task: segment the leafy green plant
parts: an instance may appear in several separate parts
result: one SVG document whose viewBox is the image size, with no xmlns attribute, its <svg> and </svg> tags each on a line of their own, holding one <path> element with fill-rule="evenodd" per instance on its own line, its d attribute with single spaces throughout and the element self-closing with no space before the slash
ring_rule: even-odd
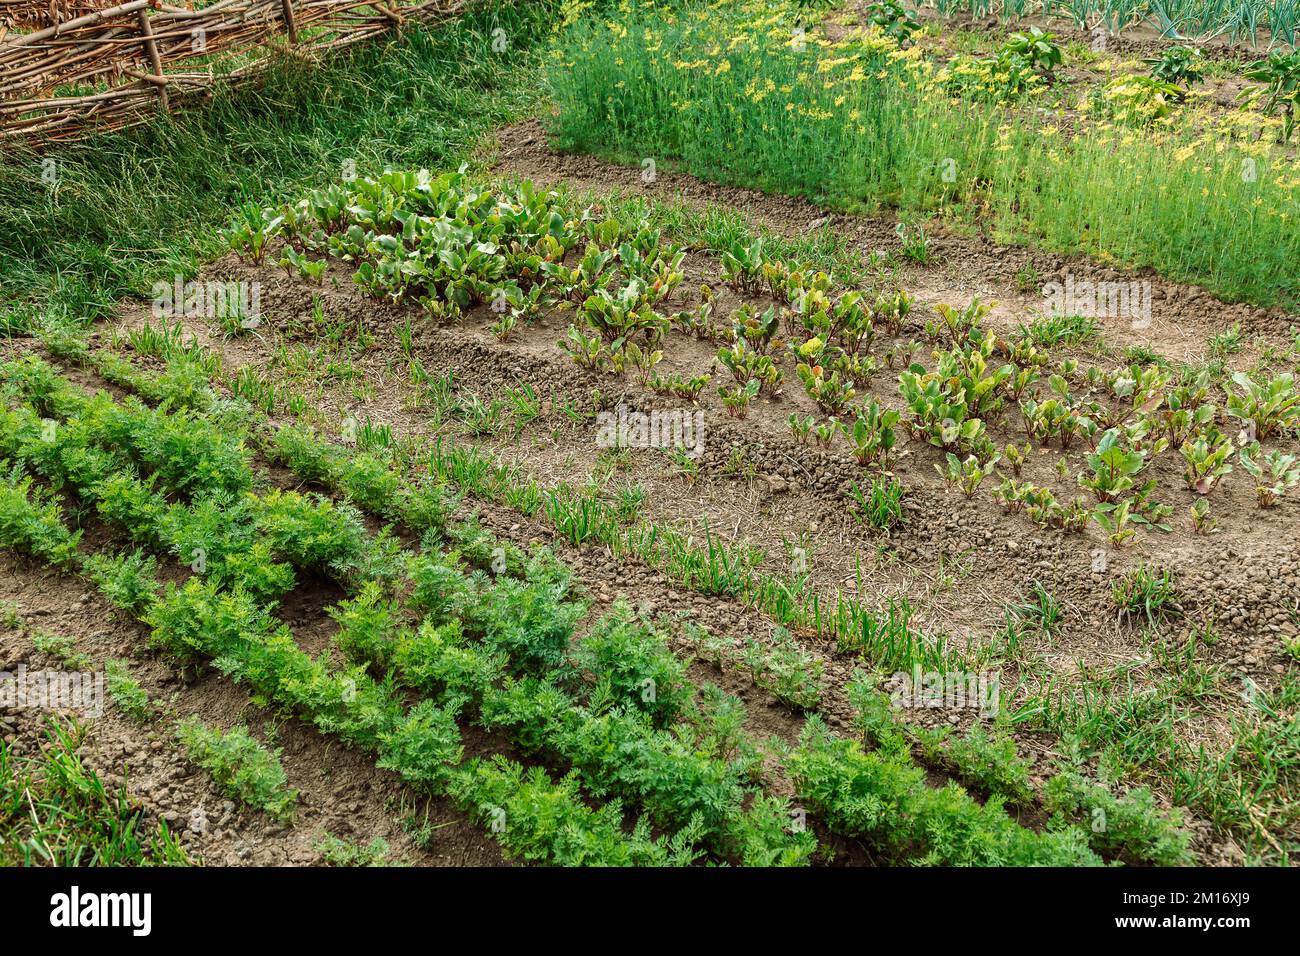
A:
<svg viewBox="0 0 1300 956">
<path fill-rule="evenodd" d="M 1074 830 L 1039 835 L 1014 823 L 994 798 L 981 805 L 953 784 L 939 789 L 926 784 L 924 771 L 900 753 L 880 751 L 864 753 L 859 742 L 833 737 L 819 718 L 809 717 L 797 748 L 787 761 L 799 797 L 820 813 L 832 832 L 864 840 L 893 859 L 933 865 L 1096 865 L 1101 861 L 1086 847 L 1084 835 Z"/>
<path fill-rule="evenodd" d="M 318 284 L 322 282 L 328 267 L 328 259 L 309 260 L 304 254 L 299 252 L 292 244 L 287 244 L 283 247 L 282 256 L 278 263 L 287 273 L 291 270 L 295 270 L 304 277 Z"/>
<path fill-rule="evenodd" d="M 719 392 L 726 410 L 731 417 L 744 418 L 752 401 L 759 394 L 761 386 L 757 379 L 751 379 L 746 384 L 729 387 L 720 387 Z"/>
<path fill-rule="evenodd" d="M 495 836 L 512 855 L 524 860 L 558 866 L 689 866 L 699 855 L 689 830 L 667 839 L 653 838 L 647 821 L 638 822 L 631 833 L 624 833 L 622 806 L 614 800 L 594 810 L 585 803 L 575 775 L 553 782 L 541 766 L 525 767 L 498 754 L 490 759 L 473 759 L 456 775 L 451 793 L 458 806 L 480 822 L 497 830 Z"/>
<path fill-rule="evenodd" d="M 720 349 L 717 356 L 719 361 L 728 369 L 739 386 L 745 386 L 751 381 L 758 381 L 760 391 L 770 391 L 779 385 L 783 376 L 770 357 L 758 352 L 747 345 L 747 340 L 741 337 L 731 346 Z"/>
<path fill-rule="evenodd" d="M 802 415 L 792 412 L 788 419 L 788 423 L 792 434 L 797 442 L 805 445 L 812 433 L 815 419 L 810 415 Z"/>
<path fill-rule="evenodd" d="M 46 316 L 34 331 L 38 339 L 48 352 L 56 358 L 78 363 L 86 362 L 90 359 L 88 332 L 77 324 L 51 316 Z"/>
<path fill-rule="evenodd" d="M 710 379 L 708 374 L 685 378 L 676 373 L 671 374 L 666 377 L 661 377 L 656 373 L 652 373 L 648 383 L 650 389 L 658 394 L 672 395 L 693 400 L 697 398 Z"/>
<path fill-rule="evenodd" d="M 1056 42 L 1056 35 L 1032 25 L 1027 31 L 1016 32 L 1011 34 L 1001 48 L 1000 55 L 1021 58 L 1035 70 L 1049 76 L 1062 61 L 1062 51 Z"/>
<path fill-rule="evenodd" d="M 42 631 L 36 631 L 31 634 L 32 644 L 37 650 L 54 658 L 69 668 L 77 670 L 88 670 L 94 665 L 89 657 L 76 649 L 76 641 L 72 636 Z"/>
<path fill-rule="evenodd" d="M 1004 733 L 991 732 L 978 723 L 973 723 L 965 734 L 957 735 L 948 726 L 932 730 L 918 728 L 915 732 L 927 760 L 950 769 L 959 779 L 985 793 L 998 796 L 1013 804 L 1024 806 L 1033 804 L 1034 792 L 1030 776 L 1032 765 L 1019 755 L 1014 738 Z"/>
<path fill-rule="evenodd" d="M 903 521 L 902 499 L 904 492 L 903 486 L 892 476 L 879 475 L 873 477 L 865 494 L 856 481 L 850 484 L 849 496 L 856 508 L 853 513 L 856 518 L 879 530 L 887 530 Z"/>
<path fill-rule="evenodd" d="M 1088 507 L 1083 498 L 1076 498 L 1067 505 L 1062 505 L 1048 488 L 1030 487 L 1025 491 L 1024 504 L 1027 516 L 1035 523 L 1042 527 L 1055 528 L 1074 533 L 1082 532 L 1096 516 L 1096 511 Z"/>
<path fill-rule="evenodd" d="M 787 630 L 777 628 L 770 644 L 751 638 L 747 639 L 742 647 L 741 658 L 755 686 L 769 691 L 779 700 L 795 709 L 809 711 L 815 709 L 821 700 L 822 660 L 805 650 Z"/>
<path fill-rule="evenodd" d="M 1262 440 L 1268 438 L 1278 429 L 1293 429 L 1300 425 L 1300 390 L 1296 390 L 1294 376 L 1289 373 L 1279 375 L 1265 382 L 1257 382 L 1245 372 L 1233 373 L 1232 380 L 1238 391 L 1228 393 L 1227 410 L 1229 414 L 1254 426 L 1252 438 Z"/>
<path fill-rule="evenodd" d="M 721 253 L 721 265 L 723 278 L 737 290 L 750 293 L 759 291 L 763 278 L 763 266 L 765 261 L 763 253 L 763 239 L 756 238 L 748 243 L 738 240 Z"/>
<path fill-rule="evenodd" d="M 1190 508 L 1194 530 L 1199 534 L 1210 534 L 1214 529 L 1217 522 L 1210 513 L 1209 498 L 1198 498 Z"/>
<path fill-rule="evenodd" d="M 908 223 L 900 222 L 897 226 L 895 231 L 901 245 L 903 256 L 921 265 L 925 265 L 929 263 L 931 256 L 931 242 L 922 223 Z"/>
<path fill-rule="evenodd" d="M 1286 455 L 1276 450 L 1261 456 L 1259 443 L 1255 442 L 1239 451 L 1239 460 L 1244 470 L 1255 479 L 1258 505 L 1262 508 L 1272 507 L 1293 487 L 1300 482 L 1300 463 L 1295 455 Z"/>
<path fill-rule="evenodd" d="M 58 566 L 70 566 L 76 559 L 81 533 L 68 531 L 62 520 L 62 511 L 58 499 L 47 497 L 38 487 L 34 487 L 30 477 L 19 477 L 17 469 L 9 471 L 0 487 L 0 546 L 26 552 Z M 0 461 L 0 469 L 6 463 Z"/>
<path fill-rule="evenodd" d="M 1184 443 L 1179 450 L 1187 463 L 1184 475 L 1188 489 L 1206 496 L 1232 468 L 1230 459 L 1233 449 L 1232 440 L 1216 429 L 1212 429 Z"/>
<path fill-rule="evenodd" d="M 664 637 L 636 620 L 627 606 L 623 604 L 601 619 L 589 634 L 580 641 L 574 652 L 575 663 L 592 674 L 600 684 L 593 697 L 606 699 L 612 704 L 644 711 L 659 727 L 668 724 L 683 711 L 692 694 L 684 665 L 669 651 Z"/>
<path fill-rule="evenodd" d="M 905 290 L 899 289 L 892 293 L 879 293 L 871 306 L 871 317 L 873 325 L 885 326 L 892 334 L 900 334 L 910 314 L 913 302 L 912 296 Z"/>
<path fill-rule="evenodd" d="M 1210 392 L 1211 378 L 1209 369 L 1203 369 L 1188 381 L 1182 383 L 1170 390 L 1166 396 L 1165 405 L 1157 414 L 1163 419 L 1168 439 L 1172 445 L 1180 446 L 1194 435 L 1210 427 L 1215 422 L 1217 407 L 1207 401 Z"/>
<path fill-rule="evenodd" d="M 1087 456 L 1088 473 L 1081 474 L 1079 478 L 1080 486 L 1092 491 L 1099 503 L 1115 503 L 1124 492 L 1134 488 L 1136 476 L 1146 467 L 1146 458 L 1139 452 L 1125 447 L 1124 433 L 1119 430 L 1110 428 L 1102 437 L 1095 451 Z"/>
<path fill-rule="evenodd" d="M 513 336 L 518 324 L 518 317 L 512 313 L 507 313 L 502 315 L 490 325 L 490 330 L 497 339 L 502 342 L 507 342 Z"/>
<path fill-rule="evenodd" d="M 1014 443 L 1008 443 L 1003 450 L 1002 457 L 1007 463 L 1015 477 L 1020 477 L 1022 469 L 1032 450 L 1032 446 L 1027 444 L 1023 449 L 1019 447 Z"/>
<path fill-rule="evenodd" d="M 347 840 L 326 832 L 314 845 L 326 865 L 334 867 L 358 867 L 371 868 L 388 866 L 391 849 L 387 841 L 377 837 L 368 844 Z"/>
<path fill-rule="evenodd" d="M 683 839 L 707 839 L 722 855 L 732 852 L 732 827 L 743 814 L 745 790 L 741 779 L 753 758 L 734 753 L 749 746 L 738 733 L 738 701 L 715 691 L 704 692 L 701 706 L 670 731 L 656 729 L 646 713 L 617 705 L 607 708 L 596 686 L 595 710 L 589 710 L 550 681 L 535 681 L 486 690 L 483 702 L 483 722 L 488 728 L 509 733 L 528 752 L 560 755 L 574 767 L 574 776 L 593 792 L 616 794 L 639 802 L 660 824 L 678 827 Z"/>
<path fill-rule="evenodd" d="M 1132 499 L 1126 499 L 1118 503 L 1100 503 L 1094 508 L 1092 517 L 1107 535 L 1112 544 L 1118 547 L 1129 543 L 1136 537 L 1136 530 L 1129 525 L 1134 520 Z"/>
<path fill-rule="evenodd" d="M 1182 866 L 1192 864 L 1195 859 L 1190 849 L 1191 834 L 1184 827 L 1180 810 L 1162 811 L 1147 788 L 1136 788 L 1117 798 L 1110 790 L 1072 770 L 1067 770 L 1049 779 L 1044 789 L 1044 808 L 1052 817 L 1052 826 L 1059 827 L 1083 818 L 1092 848 L 1101 853 L 1117 853 L 1132 860 L 1162 866 Z"/>
<path fill-rule="evenodd" d="M 899 376 L 900 390 L 914 416 L 907 422 L 912 433 L 925 437 L 932 444 L 951 452 L 974 450 L 986 441 L 986 426 L 983 420 L 969 413 L 966 394 L 959 384 L 937 373 L 928 373 L 921 365 L 913 365 Z"/>
<path fill-rule="evenodd" d="M 130 718 L 139 722 L 146 723 L 158 716 L 158 709 L 145 690 L 122 662 L 109 659 L 104 665 L 107 692 L 117 707 Z"/>
<path fill-rule="evenodd" d="M 1169 381 L 1169 373 L 1156 364 L 1134 364 L 1100 376 L 1096 381 L 1109 391 L 1118 402 L 1113 409 L 1097 404 L 1092 405 L 1092 415 L 1097 418 L 1101 428 L 1108 429 L 1136 421 L 1140 423 L 1147 420 L 1164 402 L 1164 389 Z M 1090 383 L 1094 381 L 1090 369 Z"/>
<path fill-rule="evenodd" d="M 975 455 L 971 455 L 962 460 L 950 452 L 946 456 L 946 467 L 935 464 L 936 470 L 949 484 L 959 488 L 968 500 L 973 498 L 981 483 L 993 473 L 995 464 L 1001 457 L 995 454 L 991 459 L 982 461 Z"/>
<path fill-rule="evenodd" d="M 463 750 L 460 732 L 454 716 L 459 702 L 453 699 L 444 707 L 431 700 L 423 700 L 411 708 L 400 721 L 380 736 L 381 756 L 375 763 L 378 768 L 396 771 L 404 780 L 437 793 L 444 792 L 454 779 L 454 769 L 462 760 Z"/>
<path fill-rule="evenodd" d="M 1139 565 L 1115 580 L 1112 585 L 1112 598 L 1122 615 L 1131 617 L 1140 613 L 1150 623 L 1155 623 L 1168 615 L 1180 613 L 1176 603 L 1177 594 L 1172 573 L 1167 570 L 1161 571 L 1146 565 Z"/>
<path fill-rule="evenodd" d="M 281 818 L 291 815 L 298 793 L 287 788 L 285 775 L 277 751 L 271 750 L 248 734 L 247 728 L 238 725 L 225 732 L 205 725 L 195 716 L 177 724 L 177 736 L 189 760 L 210 773 L 217 786 L 228 795 L 251 807 Z"/>
<path fill-rule="evenodd" d="M 800 362 L 797 366 L 797 372 L 808 394 L 825 414 L 837 415 L 846 410 L 856 393 L 850 382 L 842 379 L 839 371 L 832 371 L 828 377 L 823 366 Z"/>
<path fill-rule="evenodd" d="M 284 224 L 284 217 L 271 209 L 264 209 L 256 203 L 247 203 L 240 207 L 234 220 L 226 232 L 225 237 L 231 249 L 242 254 L 246 254 L 255 265 L 260 265 L 266 253 L 269 242 L 277 235 Z"/>
<path fill-rule="evenodd" d="M 881 29 L 885 34 L 901 42 L 910 39 L 911 35 L 921 26 L 908 9 L 895 0 L 874 0 L 864 8 L 866 23 Z"/>
<path fill-rule="evenodd" d="M 1263 110 L 1270 114 L 1281 108 L 1283 120 L 1280 141 L 1288 142 L 1295 127 L 1297 108 L 1300 104 L 1300 51 L 1285 52 L 1280 50 L 1274 50 L 1265 58 L 1252 63 L 1244 73 L 1245 78 L 1259 82 L 1262 86 L 1248 88 L 1242 91 L 1242 98 L 1264 96 Z"/>
<path fill-rule="evenodd" d="M 818 445 L 822 447 L 829 447 L 835 436 L 841 431 L 843 426 L 833 415 L 826 422 L 820 423 L 813 427 L 812 434 Z"/>
<path fill-rule="evenodd" d="M 993 490 L 992 494 L 993 498 L 1001 503 L 1008 514 L 1020 513 L 1024 508 L 1031 495 L 1036 489 L 1031 483 L 1026 482 L 1022 483 L 1010 478 L 1003 478 L 998 487 Z"/>
<path fill-rule="evenodd" d="M 1151 76 L 1139 74 L 1130 74 L 1116 77 L 1106 82 L 1099 91 L 1093 108 L 1123 125 L 1137 128 L 1148 127 L 1169 115 L 1175 103 L 1182 99 L 1182 90 L 1173 83 L 1162 81 Z"/>
<path fill-rule="evenodd" d="M 654 312 L 648 300 L 649 292 L 641 281 L 634 279 L 615 294 L 602 288 L 586 298 L 579 307 L 579 317 L 603 339 L 611 353 L 617 353 L 637 336 L 652 344 L 661 339 L 668 325 L 667 321 Z"/>
<path fill-rule="evenodd" d="M 887 467 L 889 453 L 897 442 L 894 428 L 900 421 L 899 412 L 892 410 L 882 410 L 873 399 L 869 404 L 858 406 L 855 419 L 852 427 L 845 426 L 845 433 L 851 441 L 855 458 L 862 465 L 877 464 L 882 468 Z"/>
<path fill-rule="evenodd" d="M 733 339 L 738 342 L 743 341 L 762 354 L 767 354 L 780 327 L 780 318 L 774 305 L 759 313 L 742 303 L 731 316 Z"/>
<path fill-rule="evenodd" d="M 1204 73 L 1204 56 L 1200 49 L 1183 45 L 1175 45 L 1166 48 L 1157 55 L 1145 58 L 1143 62 L 1150 66 L 1151 76 L 1156 80 L 1186 88 L 1201 79 Z"/>
<path fill-rule="evenodd" d="M 964 308 L 959 309 L 942 303 L 935 307 L 937 318 L 925 323 L 925 333 L 931 340 L 942 343 L 952 349 L 957 349 L 967 344 L 975 335 L 990 310 L 989 306 L 976 297 Z"/>
<path fill-rule="evenodd" d="M 253 517 L 264 544 L 280 559 L 304 569 L 317 568 L 339 576 L 346 576 L 367 555 L 367 535 L 360 514 L 349 505 L 337 505 L 323 497 L 273 489 L 265 495 L 249 499 Z"/>
<path fill-rule="evenodd" d="M 990 333 L 982 336 L 979 342 L 961 346 L 950 352 L 937 352 L 937 370 L 939 374 L 957 382 L 965 393 L 968 410 L 981 418 L 992 419 L 1003 405 L 999 393 L 1010 382 L 1016 368 L 1008 363 L 994 368 L 988 363 L 998 343 L 994 335 Z"/>
</svg>

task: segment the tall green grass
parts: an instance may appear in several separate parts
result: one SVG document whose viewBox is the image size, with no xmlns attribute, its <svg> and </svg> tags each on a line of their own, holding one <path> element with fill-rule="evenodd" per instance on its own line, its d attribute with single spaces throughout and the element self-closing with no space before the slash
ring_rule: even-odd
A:
<svg viewBox="0 0 1300 956">
<path fill-rule="evenodd" d="M 613 24 L 584 20 L 562 34 L 547 75 L 559 110 L 550 127 L 558 147 L 628 161 L 674 161 L 701 178 L 804 196 L 847 209 L 885 206 L 984 224 L 1002 241 L 1033 243 L 1131 266 L 1151 266 L 1173 278 L 1205 286 L 1228 298 L 1288 306 L 1300 302 L 1300 229 L 1300 177 L 1280 153 L 1264 143 L 1208 142 L 1189 126 L 1177 125 L 1158 134 L 1089 122 L 1076 136 L 1032 111 L 1032 101 L 1015 110 L 985 102 L 955 101 L 936 92 L 934 77 L 916 53 L 900 54 L 858 37 L 827 46 L 810 39 L 802 51 L 790 44 L 792 18 L 776 4 L 753 3 L 697 15 L 647 17 L 635 9 Z"/>
<path fill-rule="evenodd" d="M 264 82 L 255 87 L 217 93 L 211 105 L 178 113 L 174 119 L 38 154 L 9 152 L 0 157 L 0 315 L 0 321 L 19 331 L 38 315 L 84 321 L 107 313 L 119 297 L 146 289 L 155 279 L 194 272 L 200 259 L 217 250 L 201 238 L 215 224 L 224 223 L 239 204 L 300 192 L 303 186 L 337 181 L 345 162 L 352 161 L 361 175 L 389 164 L 452 166 L 471 157 L 482 134 L 535 106 L 539 43 L 551 30 L 558 2 L 479 3 L 457 20 L 434 27 L 407 26 L 400 38 L 367 44 L 314 67 L 285 56 L 275 61 Z M 505 51 L 493 51 L 496 29 L 504 30 Z M 55 184 L 45 182 L 46 159 L 53 161 Z"/>
<path fill-rule="evenodd" d="M 165 822 L 149 827 L 143 806 L 130 798 L 126 784 L 111 788 L 83 759 L 81 748 L 89 731 L 77 722 L 50 717 L 45 728 L 46 741 L 31 754 L 20 754 L 0 739 L 0 866 L 188 866 L 192 862 Z"/>
</svg>

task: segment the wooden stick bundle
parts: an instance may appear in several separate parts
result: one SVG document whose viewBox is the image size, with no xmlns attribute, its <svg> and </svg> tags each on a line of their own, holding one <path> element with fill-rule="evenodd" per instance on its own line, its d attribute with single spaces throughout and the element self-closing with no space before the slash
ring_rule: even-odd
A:
<svg viewBox="0 0 1300 956">
<path fill-rule="evenodd" d="M 91 132 L 115 130 L 151 119 L 160 107 L 169 113 L 181 103 L 208 96 L 216 83 L 237 84 L 258 77 L 275 45 L 287 45 L 299 56 L 313 58 L 414 21 L 432 22 L 456 14 L 462 0 L 368 0 L 222 0 L 196 9 L 149 0 L 110 4 L 111 0 L 0 0 L 0 143 L 37 145 L 76 138 Z"/>
</svg>

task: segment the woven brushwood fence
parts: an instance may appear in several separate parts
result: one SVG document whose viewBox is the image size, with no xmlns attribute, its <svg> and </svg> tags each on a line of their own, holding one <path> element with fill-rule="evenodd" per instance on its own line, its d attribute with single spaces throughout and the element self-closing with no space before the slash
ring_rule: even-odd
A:
<svg viewBox="0 0 1300 956">
<path fill-rule="evenodd" d="M 118 130 L 207 97 L 217 83 L 237 84 L 258 76 L 275 48 L 291 50 L 294 55 L 312 58 L 395 29 L 411 21 L 431 22 L 458 13 L 462 0 L 391 0 L 387 3 L 352 0 L 218 0 L 205 5 L 199 0 L 187 7 L 147 0 L 111 4 L 95 0 L 0 0 L 0 143 L 47 143 L 76 138 L 89 131 Z"/>
</svg>

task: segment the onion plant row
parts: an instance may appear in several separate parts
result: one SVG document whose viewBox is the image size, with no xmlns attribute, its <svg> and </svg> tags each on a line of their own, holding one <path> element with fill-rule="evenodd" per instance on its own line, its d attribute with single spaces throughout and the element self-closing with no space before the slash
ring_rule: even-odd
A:
<svg viewBox="0 0 1300 956">
<path fill-rule="evenodd" d="M 934 0 L 917 6 L 931 6 L 944 17 L 965 14 L 979 18 L 994 16 L 1010 21 L 1037 15 L 1065 19 L 1082 29 L 1093 29 L 1099 22 L 1115 33 L 1137 24 L 1151 24 L 1165 37 L 1208 39 L 1224 36 L 1236 42 L 1257 43 L 1261 32 L 1266 30 L 1270 40 L 1295 45 L 1297 26 L 1300 22 L 1300 6 L 1291 0 L 1149 0 L 977 0 Z"/>
</svg>

